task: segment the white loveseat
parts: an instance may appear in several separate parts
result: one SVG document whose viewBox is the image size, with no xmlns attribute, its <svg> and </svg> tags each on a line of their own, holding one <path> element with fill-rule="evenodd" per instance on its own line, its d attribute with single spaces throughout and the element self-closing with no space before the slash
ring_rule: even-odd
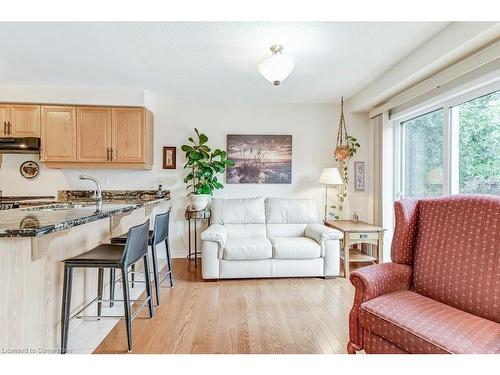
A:
<svg viewBox="0 0 500 375">
<path fill-rule="evenodd" d="M 250 198 L 242 199 L 212 199 L 212 225 L 201 234 L 202 244 L 202 275 L 204 279 L 279 277 L 334 277 L 339 275 L 339 239 L 343 238 L 340 231 L 322 225 L 319 219 L 317 201 L 308 199 Z"/>
</svg>

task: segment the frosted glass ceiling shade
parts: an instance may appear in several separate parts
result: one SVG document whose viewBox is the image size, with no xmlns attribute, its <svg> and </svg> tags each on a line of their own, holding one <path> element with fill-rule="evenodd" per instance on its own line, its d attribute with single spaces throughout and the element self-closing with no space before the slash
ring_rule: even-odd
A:
<svg viewBox="0 0 500 375">
<path fill-rule="evenodd" d="M 318 182 L 321 184 L 330 185 L 342 185 L 343 181 L 341 176 L 337 168 L 325 168 L 322 172 Z"/>
<path fill-rule="evenodd" d="M 258 70 L 263 77 L 267 80 L 273 83 L 275 86 L 280 85 L 281 82 L 287 78 L 294 68 L 295 64 L 294 59 L 290 56 L 286 55 L 282 53 L 283 47 L 280 45 L 273 45 L 271 48 L 273 55 L 259 63 Z"/>
</svg>

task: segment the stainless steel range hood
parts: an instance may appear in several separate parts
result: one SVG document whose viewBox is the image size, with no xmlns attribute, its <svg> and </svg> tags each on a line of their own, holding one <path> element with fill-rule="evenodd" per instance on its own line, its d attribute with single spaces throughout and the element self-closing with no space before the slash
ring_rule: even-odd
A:
<svg viewBox="0 0 500 375">
<path fill-rule="evenodd" d="M 40 152 L 40 138 L 27 137 L 25 138 L 12 138 L 0 137 L 0 154 L 35 154 Z"/>
</svg>

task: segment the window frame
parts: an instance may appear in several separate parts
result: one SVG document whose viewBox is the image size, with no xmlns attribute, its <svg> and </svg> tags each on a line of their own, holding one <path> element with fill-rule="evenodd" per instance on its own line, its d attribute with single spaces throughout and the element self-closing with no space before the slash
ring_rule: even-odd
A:
<svg viewBox="0 0 500 375">
<path fill-rule="evenodd" d="M 448 99 L 436 101 L 431 100 L 412 107 L 389 119 L 393 126 L 395 143 L 394 154 L 394 184 L 395 200 L 406 198 L 405 193 L 405 165 L 404 122 L 408 121 L 440 109 L 444 110 L 443 111 L 443 195 L 459 194 L 459 128 L 457 112 L 459 105 L 500 90 L 500 82 L 496 82 L 476 89 L 465 91 Z"/>
</svg>

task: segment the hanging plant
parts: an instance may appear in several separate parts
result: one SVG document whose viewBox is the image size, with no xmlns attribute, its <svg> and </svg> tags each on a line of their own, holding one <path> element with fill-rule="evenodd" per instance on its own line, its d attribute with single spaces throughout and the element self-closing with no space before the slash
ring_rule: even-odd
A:
<svg viewBox="0 0 500 375">
<path fill-rule="evenodd" d="M 343 107 L 343 96 L 341 99 L 341 112 L 337 137 L 337 142 L 334 154 L 334 160 L 339 163 L 341 175 L 344 183 L 339 189 L 336 195 L 337 197 L 337 204 L 330 207 L 335 210 L 333 216 L 335 220 L 340 220 L 348 197 L 348 166 L 347 161 L 354 155 L 360 147 L 360 144 L 356 138 L 347 134 L 346 126 Z"/>
</svg>

